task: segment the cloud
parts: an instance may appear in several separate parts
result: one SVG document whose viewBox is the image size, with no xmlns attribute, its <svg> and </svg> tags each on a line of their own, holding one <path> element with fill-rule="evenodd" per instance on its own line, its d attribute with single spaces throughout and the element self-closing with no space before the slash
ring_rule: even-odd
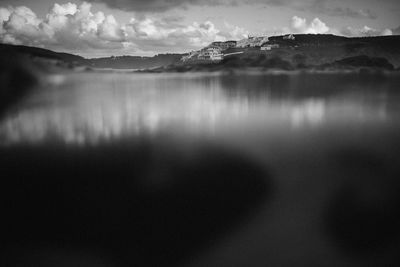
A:
<svg viewBox="0 0 400 267">
<path fill-rule="evenodd" d="M 41 21 L 36 15 L 33 11 L 26 7 L 18 7 L 16 8 L 11 8 L 7 9 L 1 8 L 0 15 L 1 26 L 0 31 L 0 40 L 17 44 L 21 44 L 28 41 L 33 40 L 32 44 L 37 44 L 47 38 L 47 27 L 41 23 Z"/>
<path fill-rule="evenodd" d="M 393 34 L 396 35 L 400 35 L 400 26 L 398 27 L 397 28 L 392 30 Z"/>
<path fill-rule="evenodd" d="M 3 27 L 4 22 L 8 21 L 11 14 L 11 13 L 8 9 L 0 7 L 0 34 L 4 34 L 5 32 L 4 25 Z"/>
<path fill-rule="evenodd" d="M 221 35 L 225 36 L 227 40 L 230 39 L 237 40 L 242 39 L 248 36 L 249 35 L 249 31 L 248 31 L 243 28 L 238 26 L 232 25 L 225 21 L 224 24 L 227 30 L 226 32 L 221 32 Z"/>
<path fill-rule="evenodd" d="M 79 5 L 71 3 L 63 4 L 54 4 L 46 16 L 40 18 L 30 9 L 24 6 L 16 7 L 0 8 L 0 42 L 14 44 L 21 44 L 42 47 L 54 50 L 80 54 L 86 56 L 100 56 L 114 54 L 118 55 L 125 54 L 151 54 L 169 52 L 183 52 L 198 49 L 205 46 L 214 41 L 238 40 L 247 36 L 249 32 L 245 29 L 227 22 L 218 28 L 212 21 L 196 22 L 185 24 L 181 17 L 154 15 L 156 14 L 137 14 L 127 23 L 122 24 L 112 15 L 108 15 L 101 12 L 92 12 L 92 5 L 86 1 Z M 354 36 L 390 35 L 397 30 L 385 29 L 381 30 L 371 28 L 366 26 L 360 29 L 348 27 L 340 30 L 330 27 L 319 18 L 315 18 L 309 22 L 304 18 L 293 16 L 288 27 L 281 29 L 280 33 L 301 33 L 320 34 L 329 33 Z M 276 5 L 284 2 L 276 0 Z M 180 0 L 168 0 L 172 2 Z"/>
<path fill-rule="evenodd" d="M 328 6 L 328 1 L 326 0 L 314 0 L 308 5 L 304 6 L 299 9 L 310 11 L 314 13 L 322 14 L 331 16 L 344 17 L 357 18 L 361 18 L 376 19 L 377 15 L 369 9 L 360 9 L 356 10 L 348 7 L 336 7 Z"/>
<path fill-rule="evenodd" d="M 122 10 L 133 11 L 139 11 L 162 12 L 174 8 L 178 7 L 185 8 L 191 5 L 204 6 L 230 5 L 236 5 L 238 2 L 235 0 L 88 0 L 91 2 L 103 3 L 107 5 L 112 8 L 117 8 Z"/>
<path fill-rule="evenodd" d="M 163 12 L 175 8 L 187 8 L 191 6 L 229 6 L 250 5 L 259 4 L 273 6 L 284 6 L 294 2 L 294 0 L 87 0 L 90 2 L 103 3 L 110 7 L 128 11 L 145 12 Z"/>
<path fill-rule="evenodd" d="M 137 20 L 133 19 L 124 27 L 127 33 L 128 39 L 142 47 L 159 51 L 165 49 L 165 47 L 182 49 L 183 46 L 187 49 L 197 49 L 208 45 L 210 42 L 218 40 L 241 39 L 249 33 L 242 28 L 228 24 L 226 24 L 226 30 L 218 30 L 210 20 L 202 23 L 193 22 L 192 24 L 186 26 L 182 25 L 176 25 L 173 27 L 164 21 L 150 18 L 146 18 L 142 20 Z"/>
<path fill-rule="evenodd" d="M 91 11 L 91 5 L 84 2 L 79 6 L 70 3 L 62 5 L 55 4 L 43 20 L 38 18 L 32 10 L 24 6 L 18 7 L 1 8 L 0 14 L 2 22 L 2 26 L 0 34 L 0 41 L 7 43 L 31 45 L 55 48 L 59 47 L 68 50 L 86 50 L 92 48 L 123 47 L 121 43 L 125 37 L 120 27 L 112 15 L 106 16 L 101 12 L 94 14 Z"/>
<path fill-rule="evenodd" d="M 290 26 L 279 29 L 275 29 L 276 34 L 286 34 L 290 33 L 305 34 L 330 34 L 341 35 L 349 37 L 355 37 L 378 36 L 382 36 L 391 35 L 396 33 L 396 29 L 393 30 L 389 29 L 376 29 L 366 26 L 361 28 L 345 27 L 341 29 L 337 29 L 329 26 L 318 18 L 314 18 L 309 24 L 306 19 L 298 16 L 293 16 L 290 22 Z M 399 32 L 400 27 L 397 29 Z"/>
<path fill-rule="evenodd" d="M 367 26 L 362 27 L 364 28 L 357 28 L 347 27 L 341 30 L 340 33 L 345 36 L 357 36 L 361 37 L 374 36 L 382 36 L 393 35 L 393 31 L 390 29 L 385 29 L 381 30 L 372 28 Z"/>
<path fill-rule="evenodd" d="M 275 6 L 283 7 L 284 6 L 300 11 L 306 11 L 321 15 L 325 15 L 342 17 L 361 18 L 376 19 L 376 14 L 369 9 L 355 9 L 348 7 L 332 6 L 332 1 L 324 0 L 305 0 L 301 1 L 291 0 L 87 0 L 91 2 L 104 3 L 110 7 L 128 11 L 145 12 L 163 12 L 175 8 L 187 8 L 191 6 L 231 6 L 252 5 Z M 330 5 L 327 4 L 331 1 Z"/>
<path fill-rule="evenodd" d="M 55 4 L 43 19 L 37 17 L 33 11 L 26 7 L 18 7 L 0 8 L 0 41 L 5 43 L 31 45 L 69 52 L 84 54 L 91 54 L 130 53 L 137 52 L 144 53 L 167 52 L 181 52 L 202 47 L 215 40 L 241 39 L 248 33 L 245 29 L 226 23 L 222 29 L 218 29 L 210 20 L 201 23 L 195 22 L 189 25 L 183 25 L 179 17 L 164 17 L 160 18 L 142 15 L 131 19 L 127 24 L 120 24 L 114 16 L 105 14 L 101 12 L 93 13 L 91 3 L 84 2 L 80 5 L 70 3 L 64 4 Z"/>
<path fill-rule="evenodd" d="M 318 18 L 314 18 L 310 24 L 307 24 L 307 22 L 305 18 L 297 17 L 299 16 L 293 16 L 291 20 L 291 27 L 290 25 L 291 32 L 295 33 L 312 34 L 324 34 L 329 32 L 330 28 L 323 22 Z"/>
</svg>

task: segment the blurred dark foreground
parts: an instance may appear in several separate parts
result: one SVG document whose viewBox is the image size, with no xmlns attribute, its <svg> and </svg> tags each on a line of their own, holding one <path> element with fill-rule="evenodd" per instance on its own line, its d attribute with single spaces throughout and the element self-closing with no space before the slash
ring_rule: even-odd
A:
<svg viewBox="0 0 400 267">
<path fill-rule="evenodd" d="M 269 159 L 272 168 L 254 158 L 242 155 L 237 151 L 205 141 L 194 144 L 178 145 L 174 138 L 159 136 L 165 143 L 144 138 L 134 142 L 129 141 L 85 147 L 55 144 L 44 147 L 29 145 L 2 148 L 0 152 L 1 172 L 1 266 L 262 266 L 266 265 L 283 266 L 312 264 L 328 266 L 396 266 L 399 261 L 400 230 L 399 159 L 393 159 L 390 153 L 379 151 L 372 153 L 356 146 L 350 148 L 330 146 L 324 149 L 329 159 L 315 159 L 305 150 L 306 161 L 299 155 L 292 155 L 290 159 L 277 157 Z M 395 151 L 399 152 L 400 144 L 396 141 Z M 279 147 L 288 149 L 281 143 Z"/>
<path fill-rule="evenodd" d="M 160 148 L 145 139 L 135 144 L 124 143 L 87 148 L 52 147 L 48 148 L 24 147 L 1 150 L 0 156 L 2 179 L 1 183 L 2 237 L 1 259 L 6 266 L 161 266 L 175 264 L 188 257 L 197 250 L 213 244 L 218 237 L 242 221 L 243 217 L 254 211 L 261 201 L 269 195 L 269 174 L 261 167 L 237 154 L 212 146 L 207 146 L 185 153 L 171 147 Z"/>
</svg>

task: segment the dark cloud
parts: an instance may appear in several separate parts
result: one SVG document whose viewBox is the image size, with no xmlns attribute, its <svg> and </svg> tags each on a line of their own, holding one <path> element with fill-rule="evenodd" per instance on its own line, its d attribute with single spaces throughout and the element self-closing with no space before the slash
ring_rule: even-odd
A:
<svg viewBox="0 0 400 267">
<path fill-rule="evenodd" d="M 332 6 L 328 5 L 328 0 L 316 0 L 311 2 L 307 5 L 303 5 L 302 7 L 299 7 L 299 10 L 304 11 L 310 11 L 316 14 L 322 14 L 332 16 L 340 17 L 361 18 L 376 19 L 377 17 L 375 13 L 368 9 L 354 9 L 347 7 L 336 6 Z"/>
<path fill-rule="evenodd" d="M 400 35 L 400 26 L 398 27 L 397 28 L 392 30 L 393 34 L 396 35 Z"/>
<path fill-rule="evenodd" d="M 189 5 L 224 5 L 234 5 L 237 0 L 174 0 L 87 0 L 90 2 L 104 3 L 110 7 L 130 11 L 142 11 L 161 12 L 177 7 L 186 7 Z"/>
<path fill-rule="evenodd" d="M 372 11 L 368 9 L 355 9 L 348 7 L 337 6 L 341 4 L 336 1 L 334 5 L 330 4 L 328 0 L 307 0 L 303 1 L 287 0 L 86 0 L 90 2 L 104 3 L 110 7 L 128 11 L 147 12 L 162 12 L 174 8 L 186 8 L 189 6 L 238 6 L 248 4 L 261 4 L 265 6 L 285 6 L 290 7 L 296 10 L 312 12 L 316 14 L 322 14 L 332 16 L 358 18 L 376 19 L 376 14 Z"/>
<path fill-rule="evenodd" d="M 86 0 L 92 2 L 103 3 L 113 8 L 117 8 L 122 10 L 144 12 L 148 11 L 153 12 L 162 12 L 174 8 L 186 8 L 189 6 L 237 6 L 247 4 L 262 4 L 274 6 L 281 6 L 288 5 L 294 2 L 293 0 Z"/>
</svg>

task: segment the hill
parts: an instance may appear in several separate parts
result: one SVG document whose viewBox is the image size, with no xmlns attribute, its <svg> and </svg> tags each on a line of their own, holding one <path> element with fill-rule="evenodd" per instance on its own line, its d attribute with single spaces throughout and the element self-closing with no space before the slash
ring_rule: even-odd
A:
<svg viewBox="0 0 400 267">
<path fill-rule="evenodd" d="M 39 78 L 40 68 L 38 68 L 38 64 L 33 63 L 30 57 L 25 56 L 24 52 L 33 55 L 39 56 L 42 58 L 49 58 L 53 59 L 56 57 L 56 53 L 46 50 L 17 46 L 0 45 L 0 120 L 5 112 L 16 102 L 25 95 L 35 86 L 39 83 Z"/>
<path fill-rule="evenodd" d="M 160 71 L 180 71 L 221 70 L 226 69 L 255 67 L 267 69 L 281 69 L 285 70 L 306 69 L 329 70 L 357 70 L 361 68 L 374 70 L 378 69 L 391 70 L 399 69 L 400 65 L 400 36 L 361 37 L 357 38 L 351 38 L 326 34 L 296 34 L 289 36 L 277 36 L 269 37 L 268 41 L 247 47 L 239 47 L 231 48 L 222 51 L 224 57 L 222 61 L 205 62 L 215 64 L 205 64 L 202 62 L 185 62 L 180 66 L 170 67 Z M 261 50 L 260 45 L 266 48 Z"/>
<path fill-rule="evenodd" d="M 296 34 L 294 40 L 289 40 L 285 39 L 281 36 L 269 37 L 269 43 L 274 44 L 279 44 L 280 48 L 270 51 L 269 56 L 278 56 L 285 60 L 292 62 L 295 65 L 299 64 L 308 65 L 319 65 L 334 62 L 349 57 L 362 56 L 386 58 L 390 63 L 396 67 L 400 67 L 400 36 L 357 37 L 351 38 L 326 34 Z"/>
<path fill-rule="evenodd" d="M 99 68 L 127 69 L 146 69 L 165 66 L 179 62 L 179 61 L 183 54 L 161 54 L 151 57 L 131 56 L 109 57 L 103 58 L 87 59 L 85 63 L 90 67 Z"/>
<path fill-rule="evenodd" d="M 224 60 L 215 66 L 181 66 L 180 60 L 184 54 L 160 54 L 152 57 L 130 56 L 109 57 L 88 59 L 79 56 L 66 53 L 60 53 L 40 48 L 0 44 L 0 52 L 7 54 L 7 51 L 32 59 L 44 69 L 52 66 L 72 68 L 76 66 L 83 66 L 93 68 L 126 69 L 152 69 L 173 71 L 174 69 L 185 70 L 194 70 L 228 68 L 255 67 L 284 69 L 288 70 L 310 68 L 344 68 L 373 67 L 389 69 L 398 69 L 400 65 L 400 36 L 361 37 L 357 38 L 351 38 L 326 34 L 295 34 L 293 39 L 289 39 L 284 36 L 271 36 L 266 44 L 276 45 L 280 46 L 264 52 L 259 47 L 237 48 L 231 48 L 223 52 L 225 54 L 243 52 L 239 55 L 226 56 Z M 350 57 L 351 64 L 340 61 Z M 370 59 L 363 58 L 364 56 Z"/>
<path fill-rule="evenodd" d="M 72 54 L 55 52 L 50 50 L 40 48 L 16 45 L 0 44 L 0 50 L 1 54 L 12 53 L 27 57 L 46 64 L 51 63 L 58 66 L 65 67 L 84 66 L 96 68 L 130 69 L 143 69 L 160 67 L 176 63 L 179 61 L 183 54 L 161 54 L 151 57 L 131 56 L 109 57 L 88 59 Z"/>
<path fill-rule="evenodd" d="M 14 53 L 22 55 L 26 55 L 32 58 L 39 58 L 53 60 L 57 60 L 62 61 L 68 63 L 83 63 L 86 61 L 83 57 L 66 53 L 62 53 L 56 52 L 50 50 L 34 47 L 24 46 L 18 45 L 0 44 L 0 52 L 1 50 L 3 54 L 7 51 L 12 51 L 10 52 Z"/>
</svg>

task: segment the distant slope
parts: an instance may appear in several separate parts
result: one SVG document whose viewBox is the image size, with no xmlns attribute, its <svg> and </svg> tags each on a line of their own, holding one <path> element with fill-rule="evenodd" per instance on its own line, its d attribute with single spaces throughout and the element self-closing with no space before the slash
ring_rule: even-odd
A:
<svg viewBox="0 0 400 267">
<path fill-rule="evenodd" d="M 83 57 L 66 53 L 60 53 L 45 49 L 34 47 L 24 46 L 18 45 L 0 44 L 0 49 L 4 51 L 5 50 L 9 50 L 19 54 L 26 55 L 37 58 L 50 59 L 63 61 L 67 63 L 82 63 L 86 60 Z"/>
<path fill-rule="evenodd" d="M 320 70 L 347 70 L 351 71 L 368 70 L 385 70 L 389 71 L 396 70 L 400 70 L 400 36 L 363 37 L 357 38 L 350 38 L 326 34 L 296 34 L 294 39 L 288 39 L 283 36 L 273 36 L 264 44 L 279 44 L 271 50 L 261 50 L 260 47 L 231 48 L 223 52 L 226 55 L 221 62 L 211 64 L 189 63 L 154 70 L 155 72 L 174 71 L 182 72 L 191 71 L 216 71 L 228 69 L 255 68 L 270 69 L 293 70 L 299 69 Z M 234 54 L 238 52 L 243 52 L 239 54 Z"/>
<path fill-rule="evenodd" d="M 143 69 L 160 67 L 176 63 L 179 61 L 183 54 L 160 54 L 152 57 L 130 56 L 110 57 L 102 58 L 86 59 L 80 56 L 74 55 L 72 54 L 55 52 L 50 50 L 40 48 L 16 45 L 0 44 L 0 50 L 4 51 L 8 50 L 18 54 L 27 56 L 33 58 L 47 60 L 53 60 L 72 65 L 81 65 L 96 68 L 132 69 Z"/>
<path fill-rule="evenodd" d="M 386 49 L 390 51 L 399 51 L 400 39 L 400 35 L 385 36 L 363 37 L 350 37 L 338 36 L 330 34 L 294 34 L 295 40 L 285 40 L 283 37 L 285 36 L 274 36 L 269 38 L 269 42 L 278 43 L 282 45 L 292 45 L 307 46 L 311 45 L 318 46 L 334 45 L 353 44 L 353 45 L 357 44 L 359 45 L 380 47 Z"/>
<path fill-rule="evenodd" d="M 392 64 L 398 68 L 400 65 L 400 36 L 357 37 L 351 38 L 326 34 L 325 35 L 319 34 L 315 35 L 311 34 L 294 34 L 295 40 L 284 40 L 282 36 L 269 37 L 269 43 L 276 43 L 280 45 L 282 49 L 277 49 L 271 53 L 281 56 L 284 60 L 291 60 L 296 54 L 305 57 L 305 63 L 314 65 L 323 64 L 339 60 L 347 57 L 351 57 L 363 55 L 371 57 L 382 57 L 387 59 Z"/>
<path fill-rule="evenodd" d="M 184 54 L 160 54 L 152 57 L 129 56 L 111 57 L 90 59 L 86 60 L 86 64 L 91 67 L 98 68 L 128 69 L 146 69 L 165 66 L 177 63 Z"/>
</svg>

